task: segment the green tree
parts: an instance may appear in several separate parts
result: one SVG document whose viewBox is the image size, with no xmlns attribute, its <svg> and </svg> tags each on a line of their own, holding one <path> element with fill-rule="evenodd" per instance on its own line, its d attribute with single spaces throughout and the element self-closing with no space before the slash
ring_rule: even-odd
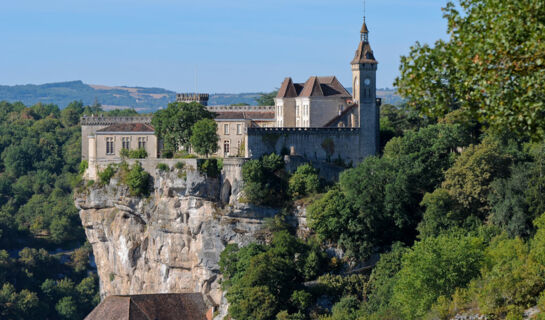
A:
<svg viewBox="0 0 545 320">
<path fill-rule="evenodd" d="M 144 170 L 139 162 L 136 162 L 129 171 L 126 179 L 126 183 L 129 188 L 131 195 L 138 196 L 147 195 L 149 192 L 150 175 Z"/>
<path fill-rule="evenodd" d="M 210 119 L 201 119 L 195 123 L 192 129 L 192 134 L 190 140 L 190 142 L 195 152 L 202 155 L 209 156 L 209 154 L 215 153 L 218 149 L 218 143 L 219 137 L 217 133 L 217 124 L 214 120 Z"/>
<path fill-rule="evenodd" d="M 256 102 L 257 102 L 259 106 L 273 106 L 275 105 L 274 98 L 276 98 L 278 91 L 274 91 L 269 93 L 264 93 L 260 94 L 260 97 L 256 98 Z"/>
<path fill-rule="evenodd" d="M 289 187 L 288 191 L 295 199 L 299 198 L 316 193 L 320 187 L 320 181 L 317 170 L 309 164 L 305 164 L 298 167 L 294 174 L 290 177 L 289 182 Z"/>
<path fill-rule="evenodd" d="M 432 47 L 418 43 L 412 47 L 409 55 L 401 59 L 401 76 L 394 82 L 401 95 L 407 99 L 410 106 L 431 117 L 441 117 L 453 110 L 460 109 L 470 117 L 496 130 L 512 132 L 521 137 L 542 138 L 544 134 L 545 117 L 542 93 L 545 87 L 545 81 L 542 72 L 545 61 L 545 22 L 543 18 L 545 10 L 540 0 L 519 1 L 515 0 L 462 0 L 456 5 L 450 1 L 444 10 L 444 16 L 448 22 L 448 31 L 450 38 L 446 41 L 440 40 Z"/>
<path fill-rule="evenodd" d="M 440 295 L 451 295 L 457 287 L 465 287 L 471 279 L 479 275 L 479 271 L 484 259 L 484 245 L 481 239 L 475 237 L 452 234 L 435 237 L 430 237 L 418 242 L 403 256 L 401 269 L 396 277 L 396 282 L 393 288 L 392 304 L 402 313 L 404 319 L 418 319 L 424 316 Z"/>
<path fill-rule="evenodd" d="M 257 205 L 281 206 L 286 199 L 287 180 L 284 168 L 284 162 L 281 156 L 274 154 L 270 154 L 258 159 L 250 160 L 243 165 L 242 172 L 244 183 L 244 191 L 246 199 L 250 202 Z"/>
<path fill-rule="evenodd" d="M 197 103 L 184 103 L 177 102 L 170 103 L 166 109 L 160 110 L 155 113 L 152 120 L 152 124 L 159 139 L 163 139 L 165 147 L 165 149 L 173 152 L 179 150 L 181 146 L 189 150 L 193 127 L 200 119 L 213 119 L 213 113 L 209 112 L 205 107 Z"/>
</svg>

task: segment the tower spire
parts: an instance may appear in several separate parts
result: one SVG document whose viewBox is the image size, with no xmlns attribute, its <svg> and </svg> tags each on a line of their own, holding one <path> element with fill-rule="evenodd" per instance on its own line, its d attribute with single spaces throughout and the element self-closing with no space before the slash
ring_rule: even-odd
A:
<svg viewBox="0 0 545 320">
<path fill-rule="evenodd" d="M 366 24 L 366 0 L 364 0 L 363 25 L 360 33 L 361 35 L 361 42 L 366 43 L 370 42 L 369 41 L 369 31 Z"/>
</svg>

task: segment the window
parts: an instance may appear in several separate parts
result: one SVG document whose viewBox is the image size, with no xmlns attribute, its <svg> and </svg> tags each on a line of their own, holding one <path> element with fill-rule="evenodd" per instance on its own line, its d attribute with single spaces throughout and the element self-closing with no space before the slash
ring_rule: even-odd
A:
<svg viewBox="0 0 545 320">
<path fill-rule="evenodd" d="M 106 154 L 109 155 L 113 155 L 114 153 L 114 141 L 113 137 L 107 137 L 106 140 Z"/>
<path fill-rule="evenodd" d="M 230 142 L 229 140 L 225 140 L 224 143 L 224 157 L 228 157 L 229 156 L 230 148 Z"/>
<path fill-rule="evenodd" d="M 138 140 L 138 148 L 141 149 L 145 149 L 146 147 L 146 138 L 144 137 L 139 137 Z"/>
<path fill-rule="evenodd" d="M 229 134 L 229 124 L 224 124 L 224 134 L 227 135 Z"/>
<path fill-rule="evenodd" d="M 130 149 L 130 137 L 123 137 L 122 140 L 122 148 L 124 149 L 128 149 L 126 150 Z"/>
<path fill-rule="evenodd" d="M 237 134 L 240 135 L 242 134 L 242 124 L 237 124 Z"/>
</svg>

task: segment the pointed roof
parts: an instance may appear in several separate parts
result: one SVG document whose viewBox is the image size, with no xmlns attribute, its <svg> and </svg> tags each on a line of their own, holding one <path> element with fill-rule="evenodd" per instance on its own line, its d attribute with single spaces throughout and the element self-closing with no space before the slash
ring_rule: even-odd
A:
<svg viewBox="0 0 545 320">
<path fill-rule="evenodd" d="M 322 91 L 324 94 L 324 96 L 341 96 L 349 98 L 351 97 L 351 95 L 344 87 L 340 82 L 335 76 L 330 76 L 326 77 L 318 77 L 319 83 L 320 81 Z"/>
<path fill-rule="evenodd" d="M 343 98 L 350 98 L 351 95 L 344 87 L 335 76 L 330 76 L 322 77 L 312 76 L 304 83 L 293 83 L 291 78 L 286 78 L 282 84 L 277 95 L 277 98 L 313 97 L 328 97 L 337 96 Z"/>
<path fill-rule="evenodd" d="M 365 18 L 364 20 L 361 31 L 362 35 L 364 33 L 369 33 L 369 31 L 365 21 Z"/>
<path fill-rule="evenodd" d="M 324 94 L 321 87 L 321 84 L 317 76 L 313 76 L 308 79 L 304 86 L 303 90 L 300 95 L 302 97 L 307 97 L 324 96 Z"/>
<path fill-rule="evenodd" d="M 359 44 L 358 48 L 356 51 L 355 56 L 351 64 L 364 64 L 362 63 L 378 64 L 378 62 L 375 58 L 373 52 L 369 43 L 361 41 Z"/>
<path fill-rule="evenodd" d="M 298 95 L 292 80 L 291 77 L 287 77 L 283 82 L 280 89 L 279 90 L 277 96 L 277 98 L 290 98 L 295 97 Z"/>
</svg>

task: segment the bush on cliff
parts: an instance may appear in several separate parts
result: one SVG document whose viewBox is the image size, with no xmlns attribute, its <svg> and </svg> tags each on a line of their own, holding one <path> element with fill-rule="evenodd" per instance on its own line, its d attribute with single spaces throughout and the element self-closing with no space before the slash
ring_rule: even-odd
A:
<svg viewBox="0 0 545 320">
<path fill-rule="evenodd" d="M 289 185 L 288 192 L 294 199 L 298 199 L 308 195 L 314 194 L 318 192 L 320 188 L 320 180 L 318 175 L 318 171 L 309 164 L 305 164 L 298 167 L 295 173 L 290 177 L 289 181 Z"/>
<path fill-rule="evenodd" d="M 284 169 L 284 162 L 282 157 L 273 153 L 262 157 L 261 159 L 248 161 L 243 166 L 242 171 L 244 182 L 244 190 L 246 198 L 249 202 L 258 205 L 263 205 L 275 207 L 281 207 L 286 200 L 287 182 L 287 174 Z"/>
<path fill-rule="evenodd" d="M 128 172 L 125 182 L 129 188 L 131 195 L 136 196 L 144 196 L 149 194 L 150 184 L 150 175 L 142 167 L 140 163 L 136 162 Z"/>
</svg>

